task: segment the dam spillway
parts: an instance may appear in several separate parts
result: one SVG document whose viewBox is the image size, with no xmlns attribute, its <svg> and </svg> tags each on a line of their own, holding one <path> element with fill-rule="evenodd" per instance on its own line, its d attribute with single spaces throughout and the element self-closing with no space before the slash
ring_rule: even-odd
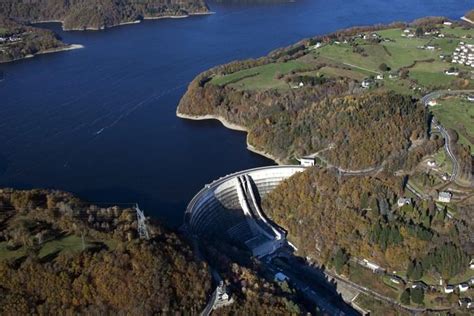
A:
<svg viewBox="0 0 474 316">
<path fill-rule="evenodd" d="M 302 172 L 306 168 L 298 166 L 270 166 L 241 171 L 221 178 L 205 186 L 191 201 L 186 209 L 184 222 L 188 231 L 193 234 L 206 239 L 224 241 L 239 247 L 250 250 L 256 256 L 261 256 L 272 252 L 286 241 L 285 236 L 286 232 L 268 219 L 260 207 L 260 199 L 270 192 L 284 180 L 298 172 Z"/>
</svg>

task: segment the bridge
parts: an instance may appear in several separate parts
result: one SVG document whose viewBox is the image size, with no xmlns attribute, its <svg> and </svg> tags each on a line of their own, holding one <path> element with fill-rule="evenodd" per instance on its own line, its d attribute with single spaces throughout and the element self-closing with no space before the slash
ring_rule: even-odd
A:
<svg viewBox="0 0 474 316">
<path fill-rule="evenodd" d="M 261 198 L 271 191 L 281 182 L 298 172 L 302 172 L 306 168 L 299 166 L 271 166 L 241 171 L 221 178 L 207 185 L 192 199 L 187 208 L 184 221 L 186 229 L 191 233 L 200 237 L 223 240 L 241 248 L 250 250 L 254 256 L 261 257 L 273 252 L 286 243 L 286 231 L 267 218 L 260 205 Z"/>
</svg>

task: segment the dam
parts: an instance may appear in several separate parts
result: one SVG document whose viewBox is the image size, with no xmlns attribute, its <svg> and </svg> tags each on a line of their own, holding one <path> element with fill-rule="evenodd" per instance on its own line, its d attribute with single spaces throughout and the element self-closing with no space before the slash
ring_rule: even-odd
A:
<svg viewBox="0 0 474 316">
<path fill-rule="evenodd" d="M 286 243 L 286 231 L 270 220 L 261 209 L 261 198 L 271 191 L 281 182 L 298 172 L 304 171 L 306 167 L 293 166 L 273 166 L 251 169 L 237 172 L 218 179 L 207 185 L 195 195 L 186 209 L 184 223 L 188 232 L 201 238 L 224 241 L 243 249 L 249 250 L 254 256 L 261 257 L 273 252 Z"/>
</svg>

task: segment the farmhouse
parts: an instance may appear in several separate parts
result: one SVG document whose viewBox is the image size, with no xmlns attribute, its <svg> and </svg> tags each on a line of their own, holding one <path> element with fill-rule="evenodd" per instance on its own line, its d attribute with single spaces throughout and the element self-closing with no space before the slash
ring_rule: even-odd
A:
<svg viewBox="0 0 474 316">
<path fill-rule="evenodd" d="M 315 158 L 309 157 L 301 157 L 303 158 L 299 159 L 301 166 L 306 167 L 311 167 L 315 165 Z"/>
<path fill-rule="evenodd" d="M 450 285 L 446 285 L 443 290 L 444 290 L 444 293 L 449 294 L 449 293 L 453 293 L 455 288 L 453 287 L 455 286 Z"/>
<path fill-rule="evenodd" d="M 449 76 L 457 76 L 459 75 L 459 71 L 456 69 L 449 69 L 445 71 L 445 74 Z M 461 62 L 458 63 L 464 64 L 464 59 L 461 59 Z"/>
<path fill-rule="evenodd" d="M 438 104 L 436 100 L 430 100 L 428 103 L 429 106 L 434 106 Z"/>
<path fill-rule="evenodd" d="M 448 203 L 451 201 L 452 194 L 451 192 L 443 191 L 444 192 L 440 192 L 438 197 L 438 201 Z"/>
<path fill-rule="evenodd" d="M 399 198 L 397 202 L 398 207 L 403 207 L 405 205 L 411 205 L 411 199 L 409 198 L 401 197 L 403 198 Z"/>
<path fill-rule="evenodd" d="M 433 160 L 429 160 L 427 163 L 428 167 L 432 167 L 430 168 L 436 167 L 436 162 Z"/>
<path fill-rule="evenodd" d="M 466 283 L 462 283 L 458 285 L 459 291 L 461 292 L 465 292 L 469 289 L 469 285 Z"/>
<path fill-rule="evenodd" d="M 362 87 L 368 89 L 366 88 L 370 88 L 373 84 L 373 80 L 369 78 L 365 79 L 364 79 L 361 84 Z"/>
</svg>

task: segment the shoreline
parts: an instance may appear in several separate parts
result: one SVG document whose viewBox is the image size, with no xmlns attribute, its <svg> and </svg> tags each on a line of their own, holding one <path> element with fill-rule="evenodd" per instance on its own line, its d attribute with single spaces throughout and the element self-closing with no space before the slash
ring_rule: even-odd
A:
<svg viewBox="0 0 474 316">
<path fill-rule="evenodd" d="M 79 44 L 71 44 L 56 48 L 49 49 L 42 51 L 40 51 L 34 54 L 30 54 L 23 56 L 25 57 L 17 58 L 4 62 L 0 62 L 0 64 L 5 64 L 9 63 L 26 59 L 34 58 L 35 56 L 49 54 L 60 52 L 68 51 L 85 48 L 83 45 Z"/>
<path fill-rule="evenodd" d="M 194 16 L 214 15 L 217 12 L 211 11 L 206 12 L 199 12 L 191 13 L 184 15 L 167 15 L 152 17 L 154 16 L 145 17 L 141 20 L 127 21 L 112 25 L 99 27 L 71 28 L 64 28 L 64 21 L 60 20 L 46 20 L 32 21 L 29 23 L 33 24 L 54 23 L 61 23 L 61 27 L 63 31 L 101 31 L 106 29 L 111 28 L 127 25 L 138 24 L 144 21 L 148 20 L 173 19 L 177 19 L 188 18 Z"/>
<path fill-rule="evenodd" d="M 206 120 L 216 120 L 220 122 L 223 126 L 231 130 L 242 132 L 246 132 L 246 146 L 247 150 L 271 160 L 278 165 L 285 165 L 284 161 L 281 160 L 264 151 L 258 149 L 249 143 L 248 138 L 248 129 L 240 125 L 235 124 L 228 121 L 220 116 L 208 114 L 204 115 L 190 115 L 182 113 L 177 110 L 175 115 L 179 118 L 197 121 Z"/>
</svg>

